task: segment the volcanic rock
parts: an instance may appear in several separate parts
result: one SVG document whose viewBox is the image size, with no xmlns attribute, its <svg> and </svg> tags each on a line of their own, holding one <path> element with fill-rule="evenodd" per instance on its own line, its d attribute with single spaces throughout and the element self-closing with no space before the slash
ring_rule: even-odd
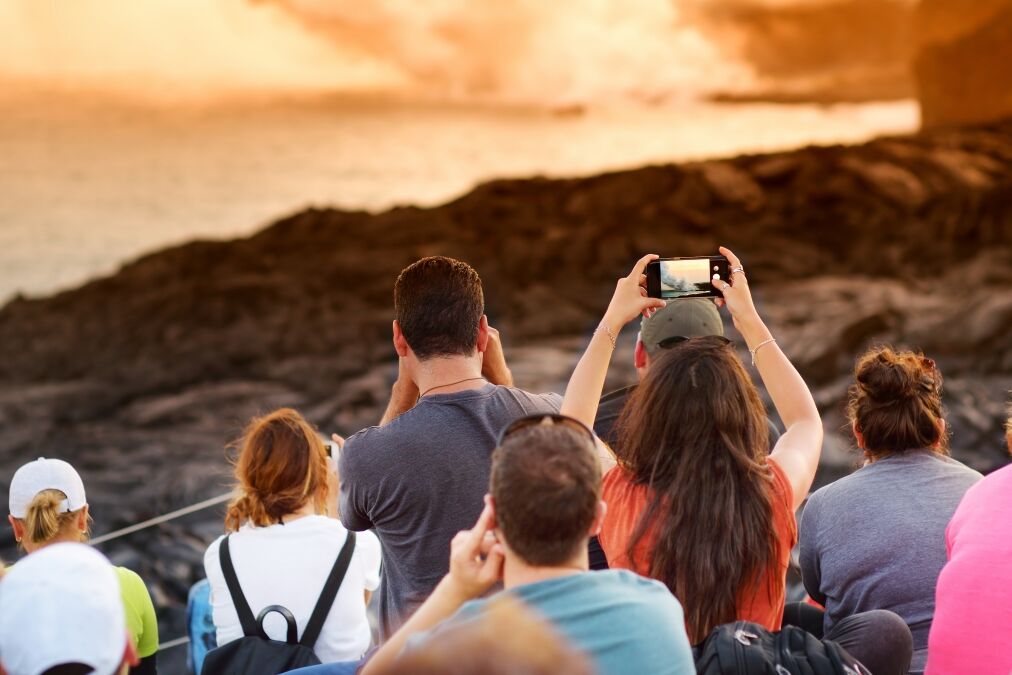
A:
<svg viewBox="0 0 1012 675">
<path fill-rule="evenodd" d="M 443 254 L 467 260 L 483 275 L 489 319 L 500 331 L 519 386 L 561 391 L 617 280 L 641 254 L 704 255 L 727 243 L 743 258 L 761 312 L 812 388 L 828 433 L 819 484 L 850 471 L 855 460 L 843 407 L 854 360 L 868 345 L 884 342 L 922 350 L 937 361 L 946 379 L 945 394 L 953 455 L 986 472 L 1006 462 L 1002 428 L 1012 371 L 1012 121 L 965 129 L 948 128 L 851 147 L 807 148 L 788 153 L 638 169 L 578 179 L 493 181 L 439 208 L 399 208 L 376 214 L 315 208 L 290 216 L 250 238 L 227 242 L 195 242 L 143 257 L 106 278 L 44 300 L 15 299 L 0 312 L 0 493 L 18 465 L 39 455 L 62 456 L 77 465 L 86 483 L 97 535 L 224 492 L 230 487 L 227 445 L 251 416 L 282 406 L 295 406 L 323 431 L 353 432 L 380 419 L 396 369 L 390 338 L 393 283 L 399 270 L 422 255 Z M 185 589 L 202 575 L 201 551 L 223 526 L 220 506 L 107 544 L 103 550 L 137 569 L 151 584 L 166 640 L 185 632 Z M 608 387 L 634 382 L 632 348 L 636 327 L 631 325 L 620 339 Z M 8 537 L 4 556 L 16 556 Z"/>
</svg>

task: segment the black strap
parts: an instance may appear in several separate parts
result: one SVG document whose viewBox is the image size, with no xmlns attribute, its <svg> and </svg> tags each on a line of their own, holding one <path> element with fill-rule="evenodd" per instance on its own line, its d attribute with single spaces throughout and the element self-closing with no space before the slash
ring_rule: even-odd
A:
<svg viewBox="0 0 1012 675">
<path fill-rule="evenodd" d="M 309 648 L 313 648 L 316 642 L 347 572 L 355 546 L 356 534 L 348 529 L 346 541 L 335 562 L 303 634 L 300 644 Z"/>
<path fill-rule="evenodd" d="M 246 599 L 241 590 L 232 561 L 229 549 L 229 539 L 230 535 L 226 535 L 221 544 L 219 550 L 220 565 L 234 606 L 236 611 L 245 637 L 253 637 L 260 636 L 261 632 Z"/>
</svg>

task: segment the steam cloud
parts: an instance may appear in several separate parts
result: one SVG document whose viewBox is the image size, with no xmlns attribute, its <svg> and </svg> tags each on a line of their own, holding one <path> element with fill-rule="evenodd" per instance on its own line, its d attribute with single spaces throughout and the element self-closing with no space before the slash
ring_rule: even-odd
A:
<svg viewBox="0 0 1012 675">
<path fill-rule="evenodd" d="M 803 55 L 828 42 L 819 34 L 805 35 L 806 21 L 819 26 L 819 8 L 858 7 L 839 16 L 865 16 L 869 6 L 910 6 L 914 0 L 454 0 L 20 0 L 0 2 L 0 80 L 105 88 L 173 96 L 189 93 L 219 95 L 243 90 L 392 91 L 414 97 L 564 105 L 618 100 L 675 101 L 721 92 L 771 88 L 765 77 L 786 77 L 777 71 L 780 61 L 797 70 Z M 861 26 L 839 27 L 842 38 L 821 49 L 839 63 L 849 63 L 854 55 L 843 52 Z M 836 27 L 842 19 L 823 12 L 820 26 Z M 905 59 L 876 53 L 865 59 L 872 69 L 885 58 Z M 771 23 L 770 17 L 794 16 L 787 24 Z M 871 34 L 872 47 L 884 41 Z"/>
</svg>

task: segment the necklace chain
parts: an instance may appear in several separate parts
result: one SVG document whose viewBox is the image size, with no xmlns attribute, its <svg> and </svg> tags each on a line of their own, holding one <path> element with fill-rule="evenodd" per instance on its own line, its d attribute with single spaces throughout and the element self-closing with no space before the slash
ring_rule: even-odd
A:
<svg viewBox="0 0 1012 675">
<path fill-rule="evenodd" d="M 431 387 L 427 389 L 419 395 L 419 399 L 423 397 L 433 390 L 452 386 L 466 382 L 476 380 L 485 380 L 485 376 L 474 376 L 476 377 L 465 378 L 458 381 Z"/>
</svg>

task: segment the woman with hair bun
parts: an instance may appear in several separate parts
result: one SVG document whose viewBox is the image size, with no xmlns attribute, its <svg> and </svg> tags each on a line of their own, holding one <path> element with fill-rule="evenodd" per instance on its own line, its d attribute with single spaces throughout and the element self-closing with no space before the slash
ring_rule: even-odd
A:
<svg viewBox="0 0 1012 675">
<path fill-rule="evenodd" d="M 903 618 L 912 633 L 914 650 L 910 673 L 923 673 L 934 609 L 936 580 L 946 561 L 945 528 L 966 491 L 981 478 L 980 474 L 948 456 L 947 436 L 941 400 L 942 376 L 932 360 L 916 353 L 883 347 L 870 350 L 858 360 L 849 394 L 848 415 L 854 437 L 864 456 L 864 465 L 854 473 L 820 489 L 809 498 L 800 526 L 801 566 L 804 583 L 811 597 L 825 607 L 825 630 L 855 614 L 872 610 L 890 610 Z"/>
<path fill-rule="evenodd" d="M 251 421 L 238 443 L 239 451 L 235 466 L 235 496 L 227 510 L 225 524 L 228 534 L 211 543 L 204 557 L 205 571 L 210 584 L 212 613 L 219 647 L 243 636 L 243 629 L 222 568 L 225 541 L 240 589 L 254 617 L 269 606 L 280 605 L 293 615 L 301 639 L 326 582 L 347 542 L 351 547 L 350 564 L 313 647 L 320 662 L 351 661 L 361 658 L 372 642 L 366 609 L 369 599 L 379 582 L 380 544 L 372 533 L 361 532 L 353 539 L 337 518 L 336 499 L 338 487 L 334 464 L 316 430 L 295 410 L 281 409 Z M 263 626 L 269 638 L 285 642 L 288 624 L 280 613 L 266 614 Z"/>
</svg>

